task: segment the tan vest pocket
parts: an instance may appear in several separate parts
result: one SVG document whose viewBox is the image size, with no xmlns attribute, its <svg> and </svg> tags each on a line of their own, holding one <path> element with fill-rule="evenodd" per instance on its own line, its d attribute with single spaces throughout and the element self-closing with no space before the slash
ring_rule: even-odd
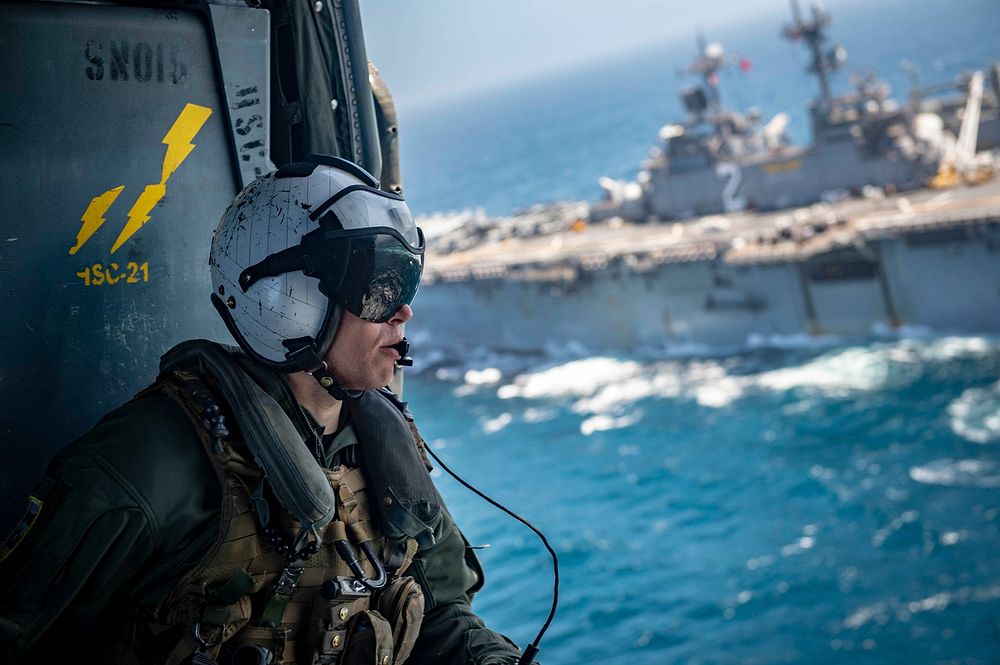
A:
<svg viewBox="0 0 1000 665">
<path fill-rule="evenodd" d="M 392 636 L 394 648 L 394 665 L 402 665 L 410 654 L 419 634 L 424 610 L 424 598 L 420 585 L 411 577 L 403 577 L 394 581 L 379 593 L 376 608 L 389 622 L 392 627 Z"/>
<path fill-rule="evenodd" d="M 393 657 L 392 630 L 385 618 L 377 611 L 369 610 L 354 616 L 348 625 L 345 648 L 339 665 L 393 665 Z"/>
</svg>

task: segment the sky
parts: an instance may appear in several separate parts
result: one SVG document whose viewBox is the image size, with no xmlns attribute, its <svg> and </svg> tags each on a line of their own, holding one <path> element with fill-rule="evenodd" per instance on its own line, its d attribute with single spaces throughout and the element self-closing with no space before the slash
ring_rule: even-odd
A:
<svg viewBox="0 0 1000 665">
<path fill-rule="evenodd" d="M 527 79 L 596 59 L 656 47 L 671 39 L 693 40 L 698 29 L 712 30 L 738 22 L 771 17 L 790 17 L 788 0 L 621 0 L 598 2 L 594 0 L 445 0 L 360 0 L 369 59 L 376 64 L 399 106 L 415 107 L 439 98 Z M 866 0 L 836 0 L 837 9 Z"/>
</svg>

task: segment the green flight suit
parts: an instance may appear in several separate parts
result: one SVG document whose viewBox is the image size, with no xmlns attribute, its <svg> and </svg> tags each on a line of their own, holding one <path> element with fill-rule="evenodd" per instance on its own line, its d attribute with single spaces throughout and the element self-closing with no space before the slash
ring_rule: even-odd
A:
<svg viewBox="0 0 1000 665">
<path fill-rule="evenodd" d="M 221 494 L 218 480 L 193 425 L 178 404 L 160 392 L 140 396 L 107 415 L 92 430 L 59 453 L 50 464 L 43 487 L 44 503 L 32 529 L 0 566 L 0 655 L 5 663 L 90 663 L 98 645 L 121 640 L 130 613 L 153 607 L 184 573 L 192 569 L 218 537 Z M 435 528 L 436 545 L 417 555 L 408 573 L 420 583 L 426 600 L 422 628 L 407 665 L 454 664 L 498 665 L 516 662 L 520 651 L 508 638 L 488 629 L 471 608 L 472 595 L 481 585 L 481 571 L 446 509 Z M 316 424 L 307 421 L 280 379 L 257 366 L 245 368 L 275 397 L 303 435 Z"/>
</svg>

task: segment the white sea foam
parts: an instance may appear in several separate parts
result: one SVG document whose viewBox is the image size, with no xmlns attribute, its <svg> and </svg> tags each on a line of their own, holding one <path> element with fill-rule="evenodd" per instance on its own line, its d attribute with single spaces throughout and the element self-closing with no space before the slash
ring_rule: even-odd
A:
<svg viewBox="0 0 1000 665">
<path fill-rule="evenodd" d="M 576 401 L 571 408 L 578 413 L 601 413 L 611 411 L 620 406 L 630 404 L 649 397 L 675 398 L 683 394 L 680 378 L 676 372 L 664 371 L 650 371 L 646 376 L 631 376 L 621 381 L 606 384 L 601 386 L 591 394 Z"/>
<path fill-rule="evenodd" d="M 552 420 L 558 416 L 558 410 L 551 408 L 544 408 L 528 407 L 520 414 L 524 421 L 531 424 Z"/>
<path fill-rule="evenodd" d="M 920 365 L 930 362 L 945 362 L 967 357 L 978 357 L 997 352 L 998 341 L 980 337 L 946 337 L 930 340 L 903 339 L 889 343 L 878 343 L 844 348 L 827 352 L 801 365 L 764 372 L 756 376 L 756 384 L 762 388 L 779 391 L 801 388 L 813 388 L 822 393 L 835 396 L 847 393 L 879 390 L 891 385 L 904 385 L 915 378 Z"/>
<path fill-rule="evenodd" d="M 967 459 L 955 461 L 951 459 L 946 458 L 937 460 L 925 465 L 910 468 L 909 473 L 912 480 L 919 483 L 931 485 L 978 487 L 989 488 L 1000 487 L 1000 473 L 995 462 L 988 460 Z"/>
<path fill-rule="evenodd" d="M 975 443 L 985 444 L 1000 441 L 1000 382 L 984 388 L 971 388 L 966 390 L 947 407 L 951 428 L 955 434 Z"/>
<path fill-rule="evenodd" d="M 928 362 L 942 362 L 996 353 L 999 341 L 981 337 L 954 337 L 923 339 L 910 337 L 842 348 L 828 349 L 802 363 L 755 373 L 733 373 L 732 367 L 746 368 L 741 358 L 672 358 L 668 352 L 656 358 L 595 356 L 544 362 L 543 357 L 498 353 L 482 347 L 469 351 L 459 368 L 437 367 L 436 374 L 439 379 L 459 381 L 456 396 L 462 397 L 496 385 L 498 398 L 531 400 L 570 399 L 573 412 L 583 415 L 603 415 L 608 419 L 585 420 L 583 427 L 589 432 L 599 431 L 628 416 L 634 404 L 651 398 L 691 400 L 706 408 L 724 408 L 752 393 L 804 390 L 803 399 L 785 408 L 790 415 L 806 410 L 814 403 L 808 394 L 836 398 L 901 386 L 918 379 Z M 959 435 L 982 444 L 1000 439 L 1000 382 L 987 389 L 969 389 L 948 407 L 953 430 Z M 549 417 L 536 414 L 524 417 L 526 422 L 544 421 Z M 808 344 L 806 339 L 780 340 L 791 346 Z M 750 341 L 763 346 L 775 341 L 767 337 Z M 830 340 L 825 338 L 816 344 L 829 344 Z M 571 357 L 586 350 L 575 349 Z"/>
<path fill-rule="evenodd" d="M 747 384 L 746 379 L 723 376 L 714 381 L 696 386 L 693 391 L 693 396 L 700 405 L 715 408 L 723 408 L 743 396 Z"/>
<path fill-rule="evenodd" d="M 494 418 L 483 421 L 482 428 L 485 433 L 490 434 L 500 431 L 502 429 L 512 422 L 513 418 L 511 414 L 505 412 Z"/>
<path fill-rule="evenodd" d="M 464 377 L 465 383 L 472 385 L 490 385 L 498 383 L 502 377 L 501 371 L 497 368 L 493 367 L 489 367 L 481 370 L 470 369 L 465 372 Z"/>
<path fill-rule="evenodd" d="M 963 534 L 961 532 L 949 531 L 940 535 L 939 542 L 944 546 L 952 546 L 959 542 L 962 538 Z"/>
<path fill-rule="evenodd" d="M 808 536 L 803 536 L 794 542 L 784 546 L 780 550 L 780 554 L 784 557 L 794 556 L 799 554 L 814 547 L 816 542 L 815 538 Z"/>
<path fill-rule="evenodd" d="M 861 607 L 845 619 L 843 623 L 844 627 L 850 629 L 856 629 L 879 617 L 887 616 L 889 607 L 887 603 L 883 602 L 879 602 Z"/>
<path fill-rule="evenodd" d="M 946 337 L 933 340 L 923 348 L 921 355 L 924 360 L 944 361 L 967 357 L 976 357 L 986 355 L 996 351 L 999 345 L 997 340 L 983 337 Z"/>
<path fill-rule="evenodd" d="M 748 383 L 747 377 L 728 377 L 725 366 L 716 361 L 693 361 L 687 364 L 671 361 L 643 364 L 633 361 L 600 357 L 584 360 L 578 360 L 517 376 L 514 381 L 499 388 L 497 394 L 501 399 L 520 398 L 531 399 L 577 397 L 571 409 L 578 413 L 607 413 L 650 397 L 672 398 L 683 397 L 693 399 L 704 406 L 721 408 L 742 396 Z"/>
<path fill-rule="evenodd" d="M 888 538 L 908 524 L 915 522 L 919 517 L 919 512 L 912 510 L 908 510 L 892 520 L 889 524 L 882 527 L 875 531 L 871 538 L 871 544 L 875 547 L 880 547 L 885 543 Z"/>
<path fill-rule="evenodd" d="M 615 418 L 607 415 L 601 414 L 592 416 L 583 421 L 580 426 L 580 431 L 584 436 L 588 436 L 598 431 L 605 431 L 627 427 L 637 422 L 640 418 L 641 414 L 636 412 Z"/>
<path fill-rule="evenodd" d="M 751 333 L 746 339 L 746 348 L 751 350 L 756 349 L 821 349 L 843 343 L 842 338 L 834 335 L 813 336 L 804 333 L 784 335 L 766 335 L 758 333 Z"/>
<path fill-rule="evenodd" d="M 729 375 L 727 362 L 718 360 L 664 361 L 641 363 L 635 361 L 601 357 L 577 360 L 518 375 L 513 381 L 499 388 L 497 394 L 501 399 L 520 398 L 528 399 L 577 398 L 572 407 L 573 411 L 582 414 L 617 414 L 630 405 L 647 398 L 687 398 L 707 408 L 724 408 L 753 390 L 785 391 L 794 387 L 811 386 L 828 393 L 838 393 L 850 390 L 874 390 L 885 383 L 888 363 L 885 352 L 860 349 L 849 349 L 820 357 L 800 366 L 747 375 Z M 479 374 L 473 376 L 479 386 Z"/>
<path fill-rule="evenodd" d="M 853 347 L 825 354 L 817 358 L 798 366 L 768 371 L 756 376 L 756 383 L 761 387 L 776 391 L 784 391 L 805 387 L 814 388 L 822 392 L 836 394 L 851 391 L 867 391 L 879 389 L 888 383 L 890 372 L 889 356 L 883 347 L 875 347 Z"/>
<path fill-rule="evenodd" d="M 639 363 L 632 361 L 622 361 L 604 357 L 595 357 L 590 359 L 572 361 L 532 373 L 520 374 L 512 383 L 502 386 L 497 393 L 500 399 L 521 398 L 530 399 L 575 396 L 581 397 L 592 395 L 602 387 L 623 381 L 641 373 L 642 367 Z"/>
<path fill-rule="evenodd" d="M 800 351 L 804 350 L 829 351 L 815 361 L 820 362 L 836 360 L 845 351 L 848 355 L 839 360 L 849 365 L 851 360 L 863 359 L 865 351 L 875 358 L 886 353 L 894 361 L 941 361 L 986 355 L 1000 350 L 1000 338 L 976 336 L 962 337 L 935 337 L 932 330 L 917 326 L 904 326 L 898 329 L 877 331 L 875 339 L 852 342 L 836 336 L 784 335 L 750 334 L 744 344 L 725 348 L 716 347 L 694 342 L 680 342 L 641 347 L 630 353 L 624 352 L 628 358 L 651 362 L 681 359 L 714 361 L 747 351 L 763 349 Z M 504 374 L 526 371 L 542 362 L 551 361 L 589 360 L 607 355 L 607 351 L 587 347 L 575 341 L 552 345 L 542 353 L 529 353 L 499 350 L 484 346 L 437 346 L 426 330 L 414 329 L 410 335 L 415 347 L 420 349 L 420 365 L 433 371 L 448 365 L 461 376 L 467 370 L 481 371 L 485 368 L 497 368 Z"/>
</svg>

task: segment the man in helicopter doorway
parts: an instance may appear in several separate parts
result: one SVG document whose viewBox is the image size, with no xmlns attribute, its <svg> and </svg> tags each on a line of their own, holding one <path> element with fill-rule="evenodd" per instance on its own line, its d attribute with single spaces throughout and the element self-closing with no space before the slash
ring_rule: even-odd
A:
<svg viewBox="0 0 1000 665">
<path fill-rule="evenodd" d="M 57 455 L 30 500 L 28 516 L 0 547 L 0 655 L 10 663 L 397 664 L 513 664 L 521 653 L 509 639 L 489 629 L 471 610 L 471 597 L 482 585 L 482 570 L 430 480 L 424 446 L 405 405 L 386 389 L 396 365 L 408 362 L 401 326 L 414 315 L 410 306 L 423 270 L 424 240 L 401 197 L 379 190 L 374 177 L 346 160 L 317 156 L 260 177 L 243 190 L 224 213 L 211 247 L 212 299 L 240 349 L 199 340 L 182 343 L 162 357 L 158 380 Z"/>
</svg>

